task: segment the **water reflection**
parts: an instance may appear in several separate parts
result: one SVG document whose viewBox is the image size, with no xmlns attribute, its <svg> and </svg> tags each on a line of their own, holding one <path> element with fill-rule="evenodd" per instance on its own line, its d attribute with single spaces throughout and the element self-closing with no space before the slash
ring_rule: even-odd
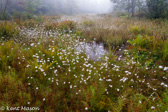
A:
<svg viewBox="0 0 168 112">
<path fill-rule="evenodd" d="M 96 44 L 98 43 L 95 42 L 89 43 L 83 42 L 81 42 L 77 45 L 76 50 L 79 52 L 84 52 L 87 56 L 88 57 L 92 60 L 97 61 L 101 60 L 102 57 L 106 54 L 108 54 L 108 52 L 104 47 L 103 43 Z"/>
</svg>

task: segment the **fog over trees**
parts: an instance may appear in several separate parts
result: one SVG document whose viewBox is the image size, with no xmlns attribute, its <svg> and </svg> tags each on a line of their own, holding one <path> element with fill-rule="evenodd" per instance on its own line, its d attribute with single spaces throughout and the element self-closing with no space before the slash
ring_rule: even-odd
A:
<svg viewBox="0 0 168 112">
<path fill-rule="evenodd" d="M 7 8 L 9 10 L 10 7 L 13 6 L 15 6 L 15 8 L 13 7 L 12 8 L 11 10 L 15 9 L 16 7 L 20 6 L 24 4 L 24 5 L 29 3 L 33 5 L 39 5 L 43 11 L 48 11 L 60 13 L 70 13 L 85 12 L 89 13 L 90 12 L 99 13 L 103 12 L 104 13 L 109 12 L 111 8 L 111 4 L 110 0 L 70 0 L 72 1 L 66 0 L 0 0 L 0 5 L 1 11 Z"/>
<path fill-rule="evenodd" d="M 109 0 L 71 0 L 69 3 L 69 0 L 51 0 L 45 1 L 47 0 L 42 0 L 42 4 L 43 8 L 46 8 L 46 10 L 50 10 L 53 13 L 63 13 L 68 14 L 85 13 L 106 13 L 111 11 L 112 6 L 112 2 Z"/>
<path fill-rule="evenodd" d="M 167 18 L 168 16 L 168 0 L 70 0 L 72 1 L 66 0 L 0 0 L 0 19 L 8 19 L 12 16 L 11 15 L 17 18 L 26 18 L 30 19 L 34 15 L 43 15 L 41 14 L 49 15 L 53 15 L 66 14 L 70 15 L 74 14 L 93 13 L 113 13 L 111 14 L 118 13 L 118 12 L 127 14 L 129 16 L 133 16 L 131 17 L 138 16 L 138 17 L 145 16 L 151 18 Z"/>
<path fill-rule="evenodd" d="M 129 16 L 131 14 L 132 17 L 137 16 L 145 16 L 151 18 L 167 18 L 168 16 L 168 0 L 111 0 L 115 5 L 115 9 L 116 11 L 127 12 Z"/>
<path fill-rule="evenodd" d="M 112 11 L 113 5 L 111 1 L 109 0 L 78 0 L 78 5 L 81 11 L 85 12 L 96 13 L 107 13 Z"/>
</svg>

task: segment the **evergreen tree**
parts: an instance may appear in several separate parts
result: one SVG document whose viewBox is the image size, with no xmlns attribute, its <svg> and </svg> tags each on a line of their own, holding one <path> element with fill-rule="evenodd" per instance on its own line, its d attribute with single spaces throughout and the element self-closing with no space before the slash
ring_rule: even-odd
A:
<svg viewBox="0 0 168 112">
<path fill-rule="evenodd" d="M 147 0 L 147 4 L 149 16 L 151 18 L 157 19 L 158 18 L 164 18 L 168 17 L 168 5 L 167 0 Z"/>
</svg>

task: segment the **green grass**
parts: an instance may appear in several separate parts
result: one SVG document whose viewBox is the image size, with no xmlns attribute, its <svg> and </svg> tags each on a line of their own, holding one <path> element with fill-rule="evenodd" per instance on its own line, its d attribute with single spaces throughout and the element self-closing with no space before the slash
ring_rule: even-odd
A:
<svg viewBox="0 0 168 112">
<path fill-rule="evenodd" d="M 18 28 L 19 33 L 6 40 L 3 39 L 4 34 L 1 35 L 0 46 L 0 106 L 6 106 L 15 107 L 20 106 L 35 107 L 39 107 L 41 111 L 58 111 L 81 112 L 89 111 L 96 112 L 102 111 L 123 112 L 142 112 L 146 111 L 153 112 L 161 112 L 167 111 L 168 97 L 168 82 L 168 69 L 167 71 L 168 63 L 167 44 L 168 46 L 167 32 L 163 33 L 168 26 L 163 25 L 167 22 L 159 24 L 154 21 L 144 20 L 140 21 L 136 20 L 116 19 L 109 19 L 105 21 L 101 20 L 105 24 L 110 22 L 114 24 L 115 29 L 106 29 L 96 23 L 90 22 L 89 20 L 81 24 L 77 24 L 71 21 L 64 21 L 60 23 L 51 24 L 44 20 L 44 25 L 41 23 L 30 25 L 21 23 L 18 25 L 5 29 L 11 31 L 13 27 Z M 89 41 L 93 41 L 95 38 L 97 42 L 102 42 L 109 47 L 109 53 L 102 58 L 101 61 L 94 61 L 89 59 L 83 52 L 79 52 L 75 50 L 75 46 L 82 42 Z M 119 56 L 115 55 L 119 48 L 123 58 L 119 59 Z M 0 26 L 0 31 L 4 31 L 4 27 L 5 23 Z M 122 44 L 126 44 L 126 48 L 121 48 Z M 153 27 L 149 28 L 147 25 L 152 24 Z M 156 28 L 161 30 L 156 32 Z"/>
</svg>

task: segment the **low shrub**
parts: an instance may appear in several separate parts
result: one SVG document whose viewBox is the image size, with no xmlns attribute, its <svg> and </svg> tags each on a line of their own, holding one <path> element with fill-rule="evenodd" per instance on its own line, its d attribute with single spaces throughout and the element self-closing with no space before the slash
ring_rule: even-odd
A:
<svg viewBox="0 0 168 112">
<path fill-rule="evenodd" d="M 145 34 L 145 29 L 141 27 L 135 26 L 131 26 L 130 30 L 132 34 L 133 33 L 134 35 Z"/>
<path fill-rule="evenodd" d="M 9 20 L 10 18 L 10 17 L 7 11 L 6 11 L 3 13 L 0 12 L 0 20 Z"/>
<path fill-rule="evenodd" d="M 72 21 L 68 20 L 67 21 L 63 21 L 58 24 L 58 29 L 59 29 L 64 32 L 67 33 L 71 31 L 75 31 L 76 27 L 76 23 Z"/>
<path fill-rule="evenodd" d="M 0 39 L 5 40 L 5 41 L 9 40 L 14 37 L 16 37 L 19 33 L 19 29 L 15 23 L 11 22 L 9 22 L 5 21 L 4 23 L 0 23 Z"/>
<path fill-rule="evenodd" d="M 42 20 L 41 22 L 35 19 L 31 19 L 29 20 L 23 21 L 19 21 L 19 23 L 18 23 L 20 27 L 33 28 L 39 27 L 38 26 L 41 24 Z"/>
<path fill-rule="evenodd" d="M 126 18 L 130 17 L 130 14 L 126 12 L 117 12 L 116 15 L 117 17 Z"/>
<path fill-rule="evenodd" d="M 44 27 L 45 27 L 46 30 L 57 30 L 57 29 L 64 33 L 68 33 L 73 32 L 76 30 L 76 23 L 72 21 L 66 20 L 67 21 L 56 22 L 52 23 L 54 22 L 49 22 L 45 23 Z"/>
<path fill-rule="evenodd" d="M 133 45 L 132 51 L 133 49 L 133 53 L 134 51 L 136 56 L 137 55 L 140 61 L 142 62 L 147 59 L 152 59 L 154 64 L 156 62 L 160 60 L 163 62 L 163 63 L 168 61 L 168 39 L 166 40 L 162 40 L 161 38 L 157 38 L 153 36 L 144 36 L 140 35 L 138 36 L 134 39 L 130 41 L 131 40 L 127 41 L 131 44 L 132 47 Z"/>
<path fill-rule="evenodd" d="M 95 22 L 90 20 L 84 20 L 86 21 L 82 22 L 82 25 L 85 27 L 91 27 L 95 26 Z"/>
</svg>

